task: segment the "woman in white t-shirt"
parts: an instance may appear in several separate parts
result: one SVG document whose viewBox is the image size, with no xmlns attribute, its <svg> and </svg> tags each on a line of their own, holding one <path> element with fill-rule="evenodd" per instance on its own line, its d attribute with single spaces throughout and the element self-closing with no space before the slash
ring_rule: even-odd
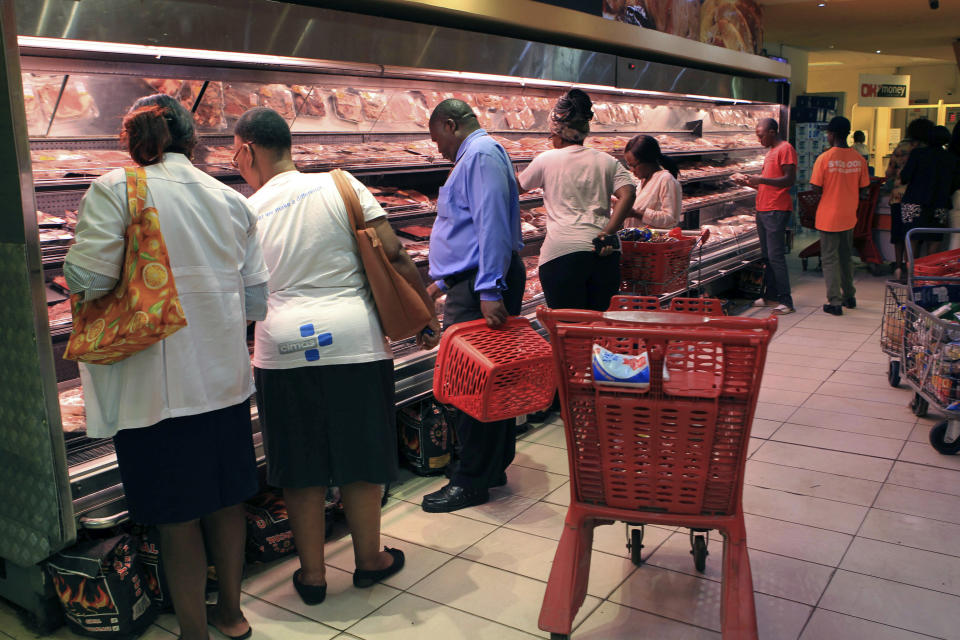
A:
<svg viewBox="0 0 960 640">
<path fill-rule="evenodd" d="M 682 208 L 682 189 L 677 177 L 679 171 L 675 162 L 662 154 L 659 144 L 655 138 L 645 135 L 638 135 L 629 141 L 625 148 L 625 160 L 632 173 L 638 178 L 640 190 L 633 204 L 634 215 L 626 220 L 625 225 L 634 227 L 645 226 L 663 229 L 672 229 L 680 224 Z"/>
<path fill-rule="evenodd" d="M 538 155 L 518 177 L 521 191 L 543 187 L 547 217 L 547 234 L 540 252 L 539 273 L 547 304 L 550 308 L 567 308 L 605 310 L 620 284 L 619 254 L 609 246 L 597 247 L 594 241 L 615 234 L 631 210 L 635 195 L 633 180 L 625 167 L 609 154 L 583 146 L 589 131 L 589 121 L 593 118 L 592 103 L 588 95 L 579 89 L 572 89 L 559 99 L 551 114 L 551 139 L 554 149 Z M 610 203 L 613 194 L 619 199 L 611 215 Z"/>
</svg>

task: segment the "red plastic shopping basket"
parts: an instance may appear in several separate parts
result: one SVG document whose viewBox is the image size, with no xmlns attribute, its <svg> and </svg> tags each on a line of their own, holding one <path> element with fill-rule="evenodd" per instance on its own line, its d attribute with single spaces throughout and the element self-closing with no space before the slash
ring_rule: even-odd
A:
<svg viewBox="0 0 960 640">
<path fill-rule="evenodd" d="M 434 374 L 434 396 L 439 402 L 452 405 L 483 422 L 497 421 L 543 410 L 552 403 L 556 389 L 556 382 L 550 344 L 534 330 L 529 319 L 511 316 L 503 326 L 493 329 L 488 327 L 484 319 L 453 325 L 444 331 L 437 356 Z"/>
<path fill-rule="evenodd" d="M 960 276 L 960 249 L 956 249 L 937 253 L 914 260 L 913 275 L 915 279 L 914 284 L 920 286 L 927 284 L 937 284 L 934 282 L 926 282 L 915 280 L 923 276 L 936 277 L 943 277 Z"/>
<path fill-rule="evenodd" d="M 684 237 L 670 242 L 642 242 L 622 241 L 621 246 L 621 284 L 620 291 L 637 295 L 649 296 L 672 292 L 686 288 L 691 252 L 697 241 L 697 237 Z"/>
<path fill-rule="evenodd" d="M 722 625 L 724 638 L 757 639 L 755 611 L 741 500 L 747 448 L 768 345 L 778 323 L 775 317 L 759 319 L 712 316 L 672 311 L 636 312 L 553 311 L 541 308 L 537 316 L 549 332 L 554 351 L 570 467 L 571 501 L 553 565 L 539 621 L 540 628 L 562 637 L 568 633 L 586 592 L 594 527 L 614 520 L 720 530 L 726 539 L 723 568 Z M 593 381 L 592 352 L 594 344 L 624 355 L 648 354 L 651 378 L 649 388 L 606 387 Z"/>
<path fill-rule="evenodd" d="M 669 310 L 705 315 L 724 316 L 723 302 L 715 298 L 690 298 L 678 297 L 670 300 Z M 618 295 L 612 297 L 608 310 L 613 311 L 661 311 L 661 300 L 655 296 L 640 296 Z"/>
</svg>

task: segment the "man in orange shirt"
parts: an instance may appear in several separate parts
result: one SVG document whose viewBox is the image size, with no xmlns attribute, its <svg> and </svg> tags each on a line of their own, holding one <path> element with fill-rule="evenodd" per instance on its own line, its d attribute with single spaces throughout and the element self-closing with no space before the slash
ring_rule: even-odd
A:
<svg viewBox="0 0 960 640">
<path fill-rule="evenodd" d="M 853 242 L 853 230 L 856 225 L 859 200 L 867 198 L 870 181 L 866 161 L 856 150 L 849 148 L 846 141 L 851 129 L 850 120 L 839 116 L 832 119 L 827 126 L 827 139 L 832 147 L 817 158 L 812 172 L 811 185 L 821 196 L 816 215 L 815 225 L 820 233 L 821 258 L 828 301 L 823 307 L 824 312 L 839 316 L 843 314 L 842 306 L 852 309 L 856 307 L 852 257 Z"/>
<path fill-rule="evenodd" d="M 777 121 L 770 118 L 764 118 L 757 124 L 755 132 L 761 144 L 769 149 L 760 176 L 750 176 L 739 182 L 756 188 L 757 227 L 765 269 L 763 295 L 755 302 L 755 306 L 774 306 L 773 313 L 778 314 L 794 313 L 794 309 L 785 255 L 786 251 L 786 228 L 793 211 L 793 201 L 789 191 L 796 179 L 797 169 L 797 153 L 790 143 L 779 138 Z"/>
</svg>

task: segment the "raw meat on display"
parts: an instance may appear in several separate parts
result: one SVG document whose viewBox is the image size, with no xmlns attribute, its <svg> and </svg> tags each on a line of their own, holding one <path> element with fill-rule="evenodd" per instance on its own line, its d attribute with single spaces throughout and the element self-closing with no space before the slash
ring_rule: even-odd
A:
<svg viewBox="0 0 960 640">
<path fill-rule="evenodd" d="M 194 119 L 199 129 L 218 130 L 227 127 L 224 115 L 224 87 L 222 82 L 210 81 L 207 85 L 202 98 L 194 113 Z M 192 110 L 200 91 L 203 86 L 203 81 L 185 81 L 181 87 L 179 94 L 177 98 L 186 109 Z"/>
<path fill-rule="evenodd" d="M 426 127 L 429 121 L 430 113 L 420 96 L 404 91 L 394 93 L 387 105 L 384 118 L 387 122 L 398 123 L 414 122 L 420 126 Z"/>
<path fill-rule="evenodd" d="M 180 90 L 183 84 L 183 80 L 159 78 L 144 78 L 145 81 L 155 92 L 165 94 L 171 97 L 176 97 Z"/>
<path fill-rule="evenodd" d="M 386 104 L 386 97 L 382 92 L 369 90 L 360 90 L 359 93 L 362 104 L 362 112 L 365 119 L 371 121 L 376 121 L 380 118 Z"/>
<path fill-rule="evenodd" d="M 260 87 L 259 92 L 259 106 L 269 108 L 279 113 L 286 121 L 292 121 L 295 116 L 295 108 L 292 94 L 290 90 L 286 85 L 280 84 L 271 84 Z"/>
<path fill-rule="evenodd" d="M 423 225 L 412 225 L 403 227 L 397 229 L 397 233 L 410 238 L 421 241 L 429 240 L 432 232 L 432 227 Z"/>
<path fill-rule="evenodd" d="M 609 104 L 605 103 L 593 103 L 593 109 L 595 120 L 598 124 L 608 125 L 614 123 L 614 117 Z"/>
<path fill-rule="evenodd" d="M 234 119 L 238 119 L 248 110 L 259 106 L 259 102 L 258 89 L 257 85 L 243 83 L 239 84 L 227 84 L 224 88 L 224 112 L 227 118 Z"/>
<path fill-rule="evenodd" d="M 533 128 L 535 124 L 535 115 L 529 107 L 525 107 L 517 112 L 506 112 L 505 117 L 508 128 L 515 129 L 525 130 Z"/>
<path fill-rule="evenodd" d="M 293 85 L 291 89 L 293 93 L 295 105 L 298 115 L 303 115 L 311 117 L 322 117 L 326 115 L 325 96 L 320 87 L 301 85 Z"/>
<path fill-rule="evenodd" d="M 38 226 L 43 227 L 55 227 L 62 226 L 66 223 L 65 219 L 54 216 L 38 210 L 36 213 L 37 217 Z"/>
<path fill-rule="evenodd" d="M 349 122 L 358 123 L 362 121 L 362 103 L 358 94 L 352 90 L 348 89 L 334 89 L 332 91 L 335 113 L 338 118 Z"/>
<path fill-rule="evenodd" d="M 59 393 L 59 402 L 63 428 L 65 432 L 73 433 L 85 431 L 85 408 L 82 387 L 77 387 L 63 391 Z"/>
<path fill-rule="evenodd" d="M 481 109 L 485 109 L 493 111 L 504 110 L 504 105 L 503 100 L 500 96 L 489 94 L 476 94 L 475 98 L 477 107 Z"/>
<path fill-rule="evenodd" d="M 53 325 L 68 323 L 72 321 L 72 313 L 70 300 L 66 300 L 56 304 L 48 306 L 48 315 L 50 324 Z"/>
</svg>

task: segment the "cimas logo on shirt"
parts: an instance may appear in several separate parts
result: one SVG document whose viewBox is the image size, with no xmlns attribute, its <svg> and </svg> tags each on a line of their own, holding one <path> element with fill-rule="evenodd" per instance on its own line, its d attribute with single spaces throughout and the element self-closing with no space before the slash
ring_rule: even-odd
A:
<svg viewBox="0 0 960 640">
<path fill-rule="evenodd" d="M 333 337 L 331 333 L 327 332 L 317 334 L 313 324 L 306 324 L 299 327 L 301 339 L 278 344 L 278 349 L 281 354 L 289 354 L 303 351 L 306 361 L 318 361 L 320 356 L 319 347 L 328 346 L 333 343 Z"/>
<path fill-rule="evenodd" d="M 852 160 L 848 161 L 840 160 L 830 160 L 828 163 L 828 170 L 837 173 L 859 173 L 861 169 L 862 160 Z"/>
</svg>

